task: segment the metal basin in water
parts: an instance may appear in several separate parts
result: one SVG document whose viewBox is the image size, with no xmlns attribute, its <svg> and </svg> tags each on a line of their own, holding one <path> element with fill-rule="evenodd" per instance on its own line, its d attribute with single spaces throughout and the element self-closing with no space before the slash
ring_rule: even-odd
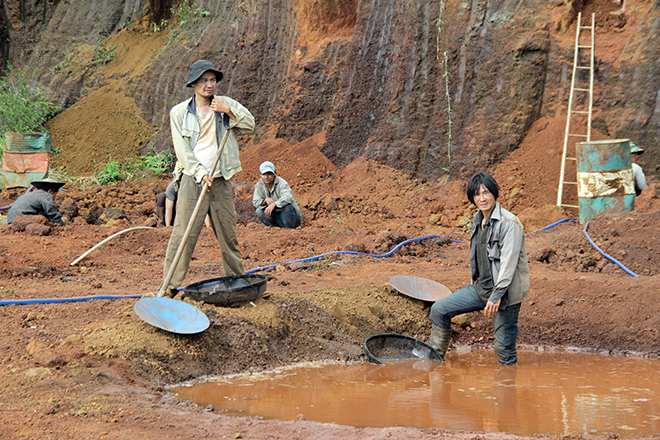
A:
<svg viewBox="0 0 660 440">
<path fill-rule="evenodd" d="M 214 278 L 193 283 L 185 287 L 184 290 L 186 297 L 195 301 L 201 301 L 212 304 L 225 305 L 236 302 L 253 300 L 262 295 L 266 290 L 267 276 L 251 274 L 249 275 L 233 276 Z"/>
<path fill-rule="evenodd" d="M 370 362 L 382 365 L 389 361 L 424 359 L 443 361 L 442 357 L 428 344 L 415 338 L 409 336 L 396 334 L 382 334 L 369 337 L 364 344 L 364 350 L 368 357 Z"/>
</svg>

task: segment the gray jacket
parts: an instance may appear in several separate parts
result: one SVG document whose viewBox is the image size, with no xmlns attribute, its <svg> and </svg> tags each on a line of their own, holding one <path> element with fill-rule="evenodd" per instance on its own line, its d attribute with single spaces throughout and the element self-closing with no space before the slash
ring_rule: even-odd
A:
<svg viewBox="0 0 660 440">
<path fill-rule="evenodd" d="M 290 203 L 295 208 L 302 221 L 304 214 L 296 202 L 290 186 L 286 180 L 276 175 L 274 181 L 272 191 L 269 191 L 266 183 L 261 178 L 257 182 L 253 196 L 253 205 L 258 209 L 265 209 L 267 205 L 261 205 L 267 197 L 272 198 L 275 202 L 277 212 Z"/>
<path fill-rule="evenodd" d="M 55 202 L 52 194 L 43 190 L 36 189 L 19 197 L 12 205 L 8 213 L 7 219 L 9 225 L 15 218 L 22 215 L 41 215 L 45 217 L 51 222 L 63 225 L 62 216 Z"/>
<path fill-rule="evenodd" d="M 494 286 L 488 301 L 495 303 L 502 297 L 500 308 L 505 309 L 507 305 L 512 305 L 522 302 L 527 296 L 529 289 L 529 271 L 524 236 L 524 227 L 517 217 L 507 210 L 502 208 L 497 201 L 491 216 L 491 226 L 487 245 L 487 249 Z M 472 235 L 470 256 L 472 283 L 477 282 L 476 257 L 476 244 L 473 239 L 478 225 L 483 219 L 483 214 L 479 210 L 473 219 Z"/>
</svg>

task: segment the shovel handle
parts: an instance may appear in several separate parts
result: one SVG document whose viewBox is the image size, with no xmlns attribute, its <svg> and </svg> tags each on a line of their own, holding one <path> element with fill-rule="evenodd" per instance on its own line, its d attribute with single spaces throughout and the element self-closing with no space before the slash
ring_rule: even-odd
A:
<svg viewBox="0 0 660 440">
<path fill-rule="evenodd" d="M 178 248 L 173 259 L 169 269 L 156 295 L 156 296 L 161 297 L 165 295 L 167 287 L 171 279 L 172 278 L 185 247 L 193 226 L 198 215 L 209 186 L 208 181 L 203 186 L 199 197 Z M 210 177 L 214 174 L 216 169 L 231 129 L 226 129 L 217 154 L 215 158 L 210 173 Z"/>
</svg>

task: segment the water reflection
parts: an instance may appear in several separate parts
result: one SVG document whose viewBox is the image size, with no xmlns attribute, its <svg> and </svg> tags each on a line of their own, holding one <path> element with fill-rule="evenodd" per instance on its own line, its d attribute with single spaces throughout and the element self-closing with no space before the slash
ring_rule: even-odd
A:
<svg viewBox="0 0 660 440">
<path fill-rule="evenodd" d="M 365 427 L 409 426 L 478 431 L 507 432 L 519 435 L 546 434 L 598 434 L 613 433 L 623 437 L 646 435 L 660 432 L 659 404 L 660 386 L 657 377 L 659 361 L 587 354 L 520 352 L 518 366 L 499 366 L 489 351 L 468 353 L 449 353 L 444 364 L 431 361 L 408 361 L 391 363 L 384 367 L 367 364 L 318 366 L 292 369 L 268 374 L 235 377 L 174 389 L 179 396 L 205 406 L 212 404 L 216 410 L 232 415 L 259 416 L 293 421 L 301 414 L 313 421 Z"/>
</svg>

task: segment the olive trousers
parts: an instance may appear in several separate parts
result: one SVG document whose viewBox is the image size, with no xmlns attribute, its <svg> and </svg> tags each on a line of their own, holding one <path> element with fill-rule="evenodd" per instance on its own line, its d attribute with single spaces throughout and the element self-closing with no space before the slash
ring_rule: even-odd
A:
<svg viewBox="0 0 660 440">
<path fill-rule="evenodd" d="M 167 288 L 173 290 L 179 287 L 183 281 L 187 272 L 194 249 L 204 224 L 205 216 L 209 215 L 212 228 L 220 246 L 223 265 L 226 276 L 243 275 L 244 271 L 241 254 L 236 234 L 236 225 L 237 217 L 234 204 L 232 185 L 230 181 L 221 177 L 214 180 L 209 191 L 206 195 L 196 218 L 182 254 Z M 176 215 L 164 262 L 164 273 L 166 277 L 189 222 L 202 189 L 191 176 L 183 174 L 176 204 Z"/>
</svg>

